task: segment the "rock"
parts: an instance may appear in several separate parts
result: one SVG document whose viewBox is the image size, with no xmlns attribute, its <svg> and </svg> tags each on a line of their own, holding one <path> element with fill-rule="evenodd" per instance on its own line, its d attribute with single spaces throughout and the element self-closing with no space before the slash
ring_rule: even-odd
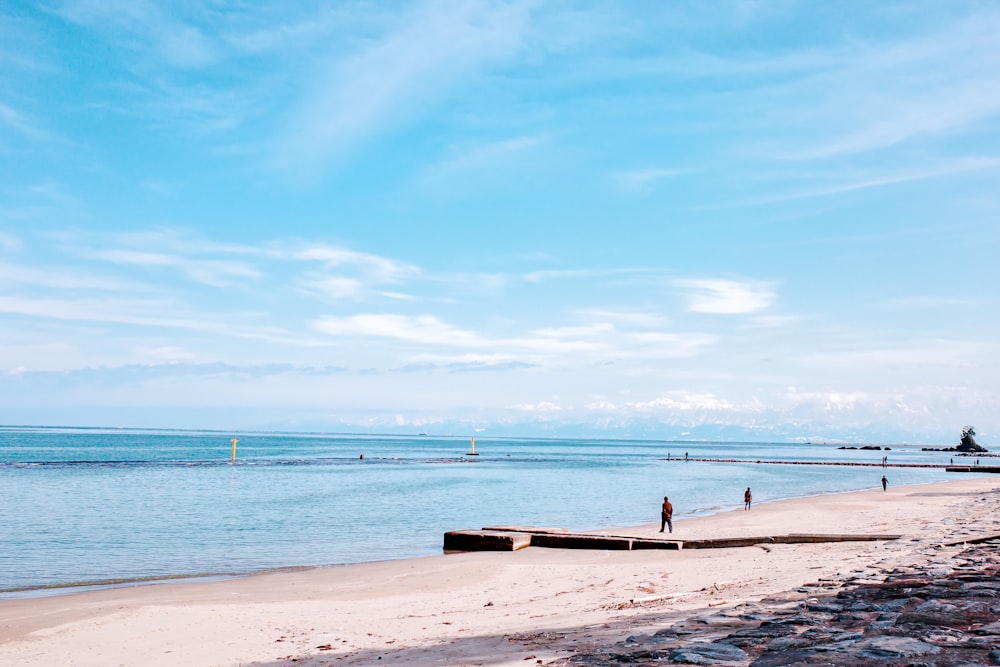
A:
<svg viewBox="0 0 1000 667">
<path fill-rule="evenodd" d="M 775 667 L 789 665 L 836 665 L 860 667 L 963 667 L 969 665 L 1000 664 L 1000 550 L 996 545 L 972 544 L 944 563 L 940 558 L 884 573 L 885 580 L 857 580 L 847 584 L 836 595 L 768 598 L 715 613 L 690 618 L 657 631 L 654 636 L 632 635 L 614 649 L 579 654 L 550 663 L 553 667 L 606 666 L 644 664 L 749 665 L 753 667 Z M 946 563 L 951 576 L 941 570 Z M 621 652 L 626 644 L 631 652 Z"/>
<path fill-rule="evenodd" d="M 857 643 L 858 654 L 867 657 L 878 659 L 907 657 L 917 655 L 937 653 L 941 651 L 939 647 L 911 637 L 898 637 L 885 636 L 866 639 Z"/>
<path fill-rule="evenodd" d="M 739 648 L 728 644 L 708 643 L 693 643 L 684 647 L 673 649 L 668 656 L 672 662 L 681 664 L 712 665 L 729 662 L 742 662 L 748 660 L 748 655 Z"/>
</svg>

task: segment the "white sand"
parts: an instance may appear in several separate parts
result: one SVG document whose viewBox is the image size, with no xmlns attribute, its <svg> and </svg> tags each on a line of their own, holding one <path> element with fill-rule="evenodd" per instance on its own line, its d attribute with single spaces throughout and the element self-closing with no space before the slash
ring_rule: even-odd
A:
<svg viewBox="0 0 1000 667">
<path fill-rule="evenodd" d="M 767 503 L 698 519 L 677 519 L 673 537 L 683 539 L 793 533 L 897 533 L 905 536 L 898 541 L 781 545 L 706 550 L 613 552 L 528 549 L 512 553 L 474 553 L 266 574 L 220 582 L 158 584 L 45 598 L 0 601 L 0 664 L 12 666 L 205 665 L 526 665 L 653 631 L 699 609 L 755 600 L 819 580 L 878 574 L 895 566 L 943 560 L 961 548 L 939 546 L 946 542 L 1000 533 L 1000 478 L 968 478 L 934 484 Z M 608 533 L 658 536 L 659 523 Z"/>
</svg>

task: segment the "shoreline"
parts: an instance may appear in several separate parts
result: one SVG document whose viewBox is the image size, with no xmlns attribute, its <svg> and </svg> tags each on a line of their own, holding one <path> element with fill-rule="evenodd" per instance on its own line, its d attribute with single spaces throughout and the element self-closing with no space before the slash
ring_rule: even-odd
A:
<svg viewBox="0 0 1000 667">
<path fill-rule="evenodd" d="M 749 512 L 738 509 L 675 520 L 674 537 L 689 539 L 742 536 L 770 532 L 894 532 L 905 537 L 889 543 L 784 544 L 711 550 L 607 552 L 530 548 L 515 552 L 481 552 L 258 573 L 222 581 L 172 582 L 0 601 L 0 662 L 7 665 L 68 664 L 78 665 L 141 664 L 157 667 L 197 664 L 279 667 L 283 665 L 372 664 L 510 665 L 553 661 L 590 648 L 609 646 L 705 609 L 721 609 L 782 594 L 814 581 L 838 581 L 931 560 L 961 549 L 944 544 L 1000 533 L 1000 479 L 979 477 L 878 490 L 842 492 L 755 504 Z M 659 532 L 659 523 L 623 528 L 614 532 L 648 537 Z"/>
<path fill-rule="evenodd" d="M 98 580 L 87 580 L 44 585 L 12 587 L 0 590 L 0 601 L 24 600 L 67 596 L 85 592 L 134 588 L 139 587 L 236 580 L 245 578 L 286 572 L 345 567 L 379 563 L 391 563 L 447 555 L 442 548 L 440 553 L 414 555 L 405 557 L 355 561 L 337 563 L 293 564 L 242 571 L 214 572 L 192 572 L 172 573 L 124 578 L 110 577 Z M 735 503 L 695 509 L 675 514 L 675 522 L 705 519 L 723 513 L 734 511 L 738 507 Z M 770 504 L 865 492 L 871 489 L 858 489 L 841 491 L 828 491 L 798 496 L 794 495 L 753 502 L 755 507 L 762 507 Z M 642 530 L 654 523 L 644 523 L 625 526 L 604 526 L 573 532 L 583 534 L 607 534 L 613 531 L 624 536 L 641 535 L 633 531 Z M 781 461 L 738 461 L 742 463 L 798 463 Z M 689 459 L 695 461 L 728 462 L 720 459 Z M 922 486 L 951 482 L 947 481 L 909 486 Z M 914 467 L 900 463 L 898 467 Z"/>
<path fill-rule="evenodd" d="M 80 581 L 34 586 L 13 587 L 0 590 L 0 603 L 10 600 L 24 600 L 73 595 L 84 592 L 132 588 L 139 587 L 235 580 L 275 573 L 345 567 L 369 564 L 398 562 L 447 555 L 442 548 L 440 553 L 417 554 L 405 557 L 342 562 L 338 563 L 293 564 L 242 571 L 172 573 L 124 578 L 110 577 L 98 580 Z M 695 509 L 675 514 L 675 521 L 700 520 L 738 509 L 735 503 Z M 828 491 L 798 496 L 794 495 L 753 502 L 755 507 L 762 507 L 770 504 L 865 492 L 873 489 L 858 489 L 839 491 Z M 606 534 L 613 531 L 624 536 L 634 536 L 643 534 L 633 532 L 654 524 L 644 523 L 621 527 L 615 526 L 604 526 L 573 532 L 584 534 Z M 896 487 L 903 488 L 951 483 L 952 479 L 938 482 Z M 763 461 L 738 461 L 742 463 L 797 463 L 799 462 Z M 729 462 L 721 459 L 697 459 L 698 461 Z M 935 466 L 910 466 L 898 463 L 898 467 L 939 467 Z M 854 465 L 844 463 L 832 465 Z M 1000 487 L 1000 476 L 996 481 Z M 826 462 L 817 465 L 831 465 Z M 871 464 L 883 468 L 881 464 Z"/>
</svg>

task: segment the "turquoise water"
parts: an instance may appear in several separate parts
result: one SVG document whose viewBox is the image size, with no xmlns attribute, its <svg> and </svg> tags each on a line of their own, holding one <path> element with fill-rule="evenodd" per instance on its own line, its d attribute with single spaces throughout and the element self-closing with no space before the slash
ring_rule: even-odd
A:
<svg viewBox="0 0 1000 667">
<path fill-rule="evenodd" d="M 878 462 L 885 453 L 891 463 L 947 464 L 950 454 L 894 446 L 892 452 L 841 450 L 831 445 L 476 438 L 477 457 L 468 457 L 468 438 L 278 434 L 238 434 L 237 464 L 230 463 L 232 433 L 0 428 L 0 591 L 100 581 L 215 573 L 240 573 L 278 567 L 359 562 L 440 554 L 444 531 L 500 524 L 551 526 L 587 530 L 657 521 L 662 495 L 670 495 L 679 531 L 685 516 L 741 506 L 743 489 L 753 487 L 755 501 L 877 487 L 882 468 L 733 464 L 669 461 L 665 457 L 719 458 Z M 893 486 L 954 478 L 941 469 L 891 468 L 886 472 Z"/>
</svg>

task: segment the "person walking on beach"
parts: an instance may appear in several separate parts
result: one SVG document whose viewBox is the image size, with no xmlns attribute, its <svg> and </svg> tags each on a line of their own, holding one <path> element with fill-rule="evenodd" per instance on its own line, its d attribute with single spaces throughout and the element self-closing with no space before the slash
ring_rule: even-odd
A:
<svg viewBox="0 0 1000 667">
<path fill-rule="evenodd" d="M 888 482 L 887 478 L 883 475 L 881 481 L 883 489 L 883 491 L 886 491 Z"/>
<path fill-rule="evenodd" d="M 751 507 L 752 499 L 752 495 L 750 487 L 747 488 L 744 494 L 745 510 L 749 510 Z"/>
<path fill-rule="evenodd" d="M 667 496 L 664 496 L 661 512 L 661 528 L 659 532 L 664 532 L 664 526 L 669 527 L 669 532 L 672 533 L 672 515 L 673 509 L 672 505 L 669 501 Z"/>
</svg>

